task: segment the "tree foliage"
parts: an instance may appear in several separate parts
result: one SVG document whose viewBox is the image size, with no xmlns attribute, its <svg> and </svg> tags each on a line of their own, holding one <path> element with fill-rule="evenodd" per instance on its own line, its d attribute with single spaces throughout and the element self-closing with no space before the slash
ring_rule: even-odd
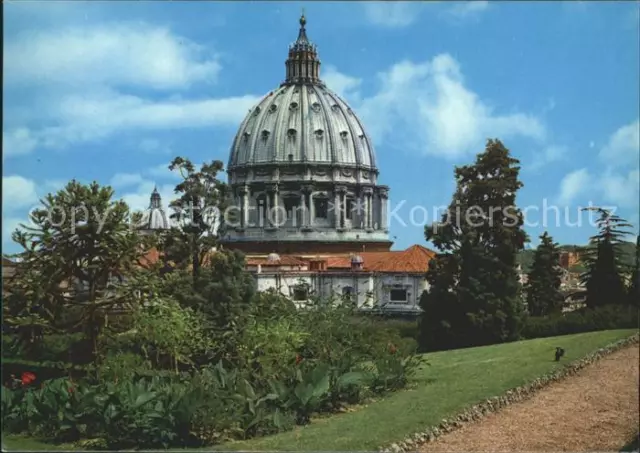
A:
<svg viewBox="0 0 640 453">
<path fill-rule="evenodd" d="M 440 252 L 431 264 L 426 277 L 430 287 L 421 298 L 422 315 L 420 328 L 422 349 L 429 350 L 495 343 L 517 338 L 523 309 L 516 266 L 516 254 L 522 249 L 527 238 L 524 231 L 522 214 L 515 204 L 516 192 L 522 185 L 518 178 L 519 170 L 518 163 L 499 140 L 489 140 L 484 152 L 478 155 L 475 164 L 456 168 L 455 175 L 457 186 L 453 199 L 440 222 L 425 228 L 425 236 Z"/>
<path fill-rule="evenodd" d="M 532 316 L 545 316 L 555 312 L 560 312 L 562 308 L 563 298 L 560 288 L 561 283 L 562 271 L 559 265 L 559 261 L 560 253 L 558 249 L 558 244 L 554 243 L 552 238 L 546 231 L 540 237 L 541 242 L 535 251 L 531 270 L 528 275 L 528 280 L 525 287 L 526 293 L 528 313 Z"/>
<path fill-rule="evenodd" d="M 628 298 L 630 304 L 640 305 L 640 235 L 638 235 L 637 238 L 636 246 L 635 263 L 629 287 L 629 291 Z"/>
<path fill-rule="evenodd" d="M 627 229 L 632 226 L 625 220 L 602 208 L 593 208 L 592 210 L 598 213 L 599 217 L 596 224 L 599 230 L 597 234 L 589 239 L 594 246 L 588 251 L 585 257 L 586 272 L 581 276 L 581 280 L 585 284 L 587 292 L 586 305 L 591 308 L 598 307 L 614 303 L 623 303 L 628 301 L 626 287 L 621 274 L 627 270 L 622 263 L 622 255 L 619 247 L 629 233 Z"/>
<path fill-rule="evenodd" d="M 203 164 L 199 171 L 190 160 L 177 156 L 169 165 L 169 169 L 173 171 L 177 170 L 183 180 L 174 188 L 178 198 L 169 203 L 172 210 L 171 218 L 177 222 L 179 226 L 173 228 L 164 236 L 164 250 L 167 260 L 173 261 L 181 269 L 191 268 L 194 284 L 204 260 L 216 245 L 218 237 L 223 233 L 225 228 L 223 215 L 228 204 L 229 196 L 229 190 L 228 185 L 218 179 L 218 173 L 223 170 L 223 164 L 220 160 Z"/>
<path fill-rule="evenodd" d="M 62 190 L 54 194 L 48 194 L 41 202 L 42 206 L 30 214 L 31 225 L 21 225 L 22 231 L 17 229 L 12 237 L 24 250 L 17 255 L 21 258 L 20 270 L 9 285 L 10 297 L 5 306 L 5 322 L 24 331 L 25 325 L 30 323 L 32 332 L 48 329 L 58 329 L 83 328 L 97 358 L 98 338 L 108 312 L 116 307 L 124 307 L 131 301 L 120 296 L 117 290 L 117 283 L 134 271 L 148 244 L 130 227 L 128 206 L 122 201 L 114 201 L 112 187 L 101 187 L 96 181 L 86 186 L 72 179 Z"/>
</svg>

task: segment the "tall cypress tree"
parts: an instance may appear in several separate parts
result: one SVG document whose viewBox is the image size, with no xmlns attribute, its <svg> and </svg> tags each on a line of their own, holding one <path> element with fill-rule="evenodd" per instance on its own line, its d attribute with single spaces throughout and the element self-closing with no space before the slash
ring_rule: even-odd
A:
<svg viewBox="0 0 640 453">
<path fill-rule="evenodd" d="M 586 306 L 593 308 L 605 305 L 623 303 L 627 301 L 627 293 L 621 273 L 623 271 L 622 254 L 619 248 L 620 244 L 629 233 L 626 229 L 632 226 L 626 220 L 614 215 L 610 211 L 600 208 L 588 208 L 584 210 L 595 210 L 600 216 L 596 223 L 600 231 L 589 240 L 594 247 L 590 248 L 586 257 L 586 265 L 587 271 L 581 276 L 581 280 L 585 284 L 587 292 Z"/>
<path fill-rule="evenodd" d="M 452 202 L 439 223 L 425 228 L 425 236 L 440 252 L 430 267 L 426 277 L 431 286 L 423 295 L 421 302 L 423 310 L 420 339 L 422 350 L 429 350 L 489 344 L 516 339 L 519 334 L 523 307 L 516 265 L 516 254 L 522 249 L 527 238 L 524 231 L 522 214 L 515 205 L 516 192 L 522 185 L 518 178 L 519 170 L 518 163 L 499 140 L 489 140 L 484 152 L 478 155 L 475 164 L 456 168 L 455 173 L 457 187 Z"/>
<path fill-rule="evenodd" d="M 533 316 L 544 316 L 556 312 L 561 311 L 563 301 L 563 297 L 560 291 L 561 279 L 562 271 L 559 265 L 559 255 L 558 244 L 553 242 L 553 238 L 546 232 L 540 236 L 541 242 L 534 253 L 533 261 L 526 286 L 527 305 L 529 314 Z"/>
</svg>

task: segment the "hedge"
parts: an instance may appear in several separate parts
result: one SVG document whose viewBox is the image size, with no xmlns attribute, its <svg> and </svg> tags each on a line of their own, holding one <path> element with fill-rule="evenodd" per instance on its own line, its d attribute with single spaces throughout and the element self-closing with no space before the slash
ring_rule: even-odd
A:
<svg viewBox="0 0 640 453">
<path fill-rule="evenodd" d="M 640 312 L 638 308 L 630 305 L 609 305 L 592 309 L 587 308 L 548 317 L 529 317 L 526 321 L 522 333 L 523 339 L 529 339 L 549 337 L 572 334 L 613 329 L 639 328 L 639 316 Z"/>
</svg>

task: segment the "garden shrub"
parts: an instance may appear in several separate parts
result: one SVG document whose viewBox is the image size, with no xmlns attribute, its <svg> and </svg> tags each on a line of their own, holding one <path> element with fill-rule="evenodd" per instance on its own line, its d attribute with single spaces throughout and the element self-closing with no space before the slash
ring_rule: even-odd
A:
<svg viewBox="0 0 640 453">
<path fill-rule="evenodd" d="M 353 307 L 322 302 L 299 311 L 283 296 L 273 291 L 257 294 L 243 321 L 242 329 L 230 329 L 226 335 L 235 337 L 220 340 L 195 310 L 177 305 L 170 300 L 155 298 L 157 305 L 138 309 L 131 314 L 128 330 L 114 332 L 104 329 L 101 349 L 108 352 L 86 378 L 73 382 L 66 378 L 53 379 L 41 388 L 30 386 L 13 390 L 3 389 L 3 426 L 10 432 L 22 432 L 50 439 L 82 442 L 82 447 L 121 448 L 160 448 L 217 444 L 225 441 L 265 435 L 291 429 L 296 424 L 308 424 L 315 413 L 335 411 L 346 404 L 360 403 L 366 398 L 403 387 L 420 362 L 414 355 L 415 339 L 402 337 L 396 329 L 380 327 L 379 321 L 371 317 L 356 316 Z M 215 366 L 207 365 L 204 350 L 214 348 Z"/>
<path fill-rule="evenodd" d="M 621 329 L 638 328 L 640 310 L 636 307 L 625 305 L 609 305 L 592 309 L 586 308 L 567 313 L 543 317 L 530 317 L 526 319 L 523 329 L 522 336 L 527 339 L 540 338 L 612 329 Z"/>
</svg>

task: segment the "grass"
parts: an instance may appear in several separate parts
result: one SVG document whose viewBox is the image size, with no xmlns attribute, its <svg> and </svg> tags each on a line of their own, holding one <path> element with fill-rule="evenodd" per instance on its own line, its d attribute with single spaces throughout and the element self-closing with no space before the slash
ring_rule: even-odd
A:
<svg viewBox="0 0 640 453">
<path fill-rule="evenodd" d="M 538 339 L 491 346 L 427 354 L 429 365 L 420 371 L 409 389 L 400 391 L 356 411 L 314 420 L 311 425 L 276 435 L 229 443 L 207 448 L 207 450 L 257 450 L 319 451 L 374 450 L 381 445 L 399 441 L 416 432 L 437 424 L 443 419 L 487 398 L 502 394 L 509 389 L 526 383 L 571 361 L 579 359 L 601 347 L 634 334 L 638 330 L 610 330 L 557 337 Z M 16 436 L 5 436 L 4 445 L 10 449 L 51 449 L 51 445 L 39 443 L 32 439 Z M 567 351 L 561 363 L 554 362 L 554 350 L 559 345 Z"/>
</svg>

